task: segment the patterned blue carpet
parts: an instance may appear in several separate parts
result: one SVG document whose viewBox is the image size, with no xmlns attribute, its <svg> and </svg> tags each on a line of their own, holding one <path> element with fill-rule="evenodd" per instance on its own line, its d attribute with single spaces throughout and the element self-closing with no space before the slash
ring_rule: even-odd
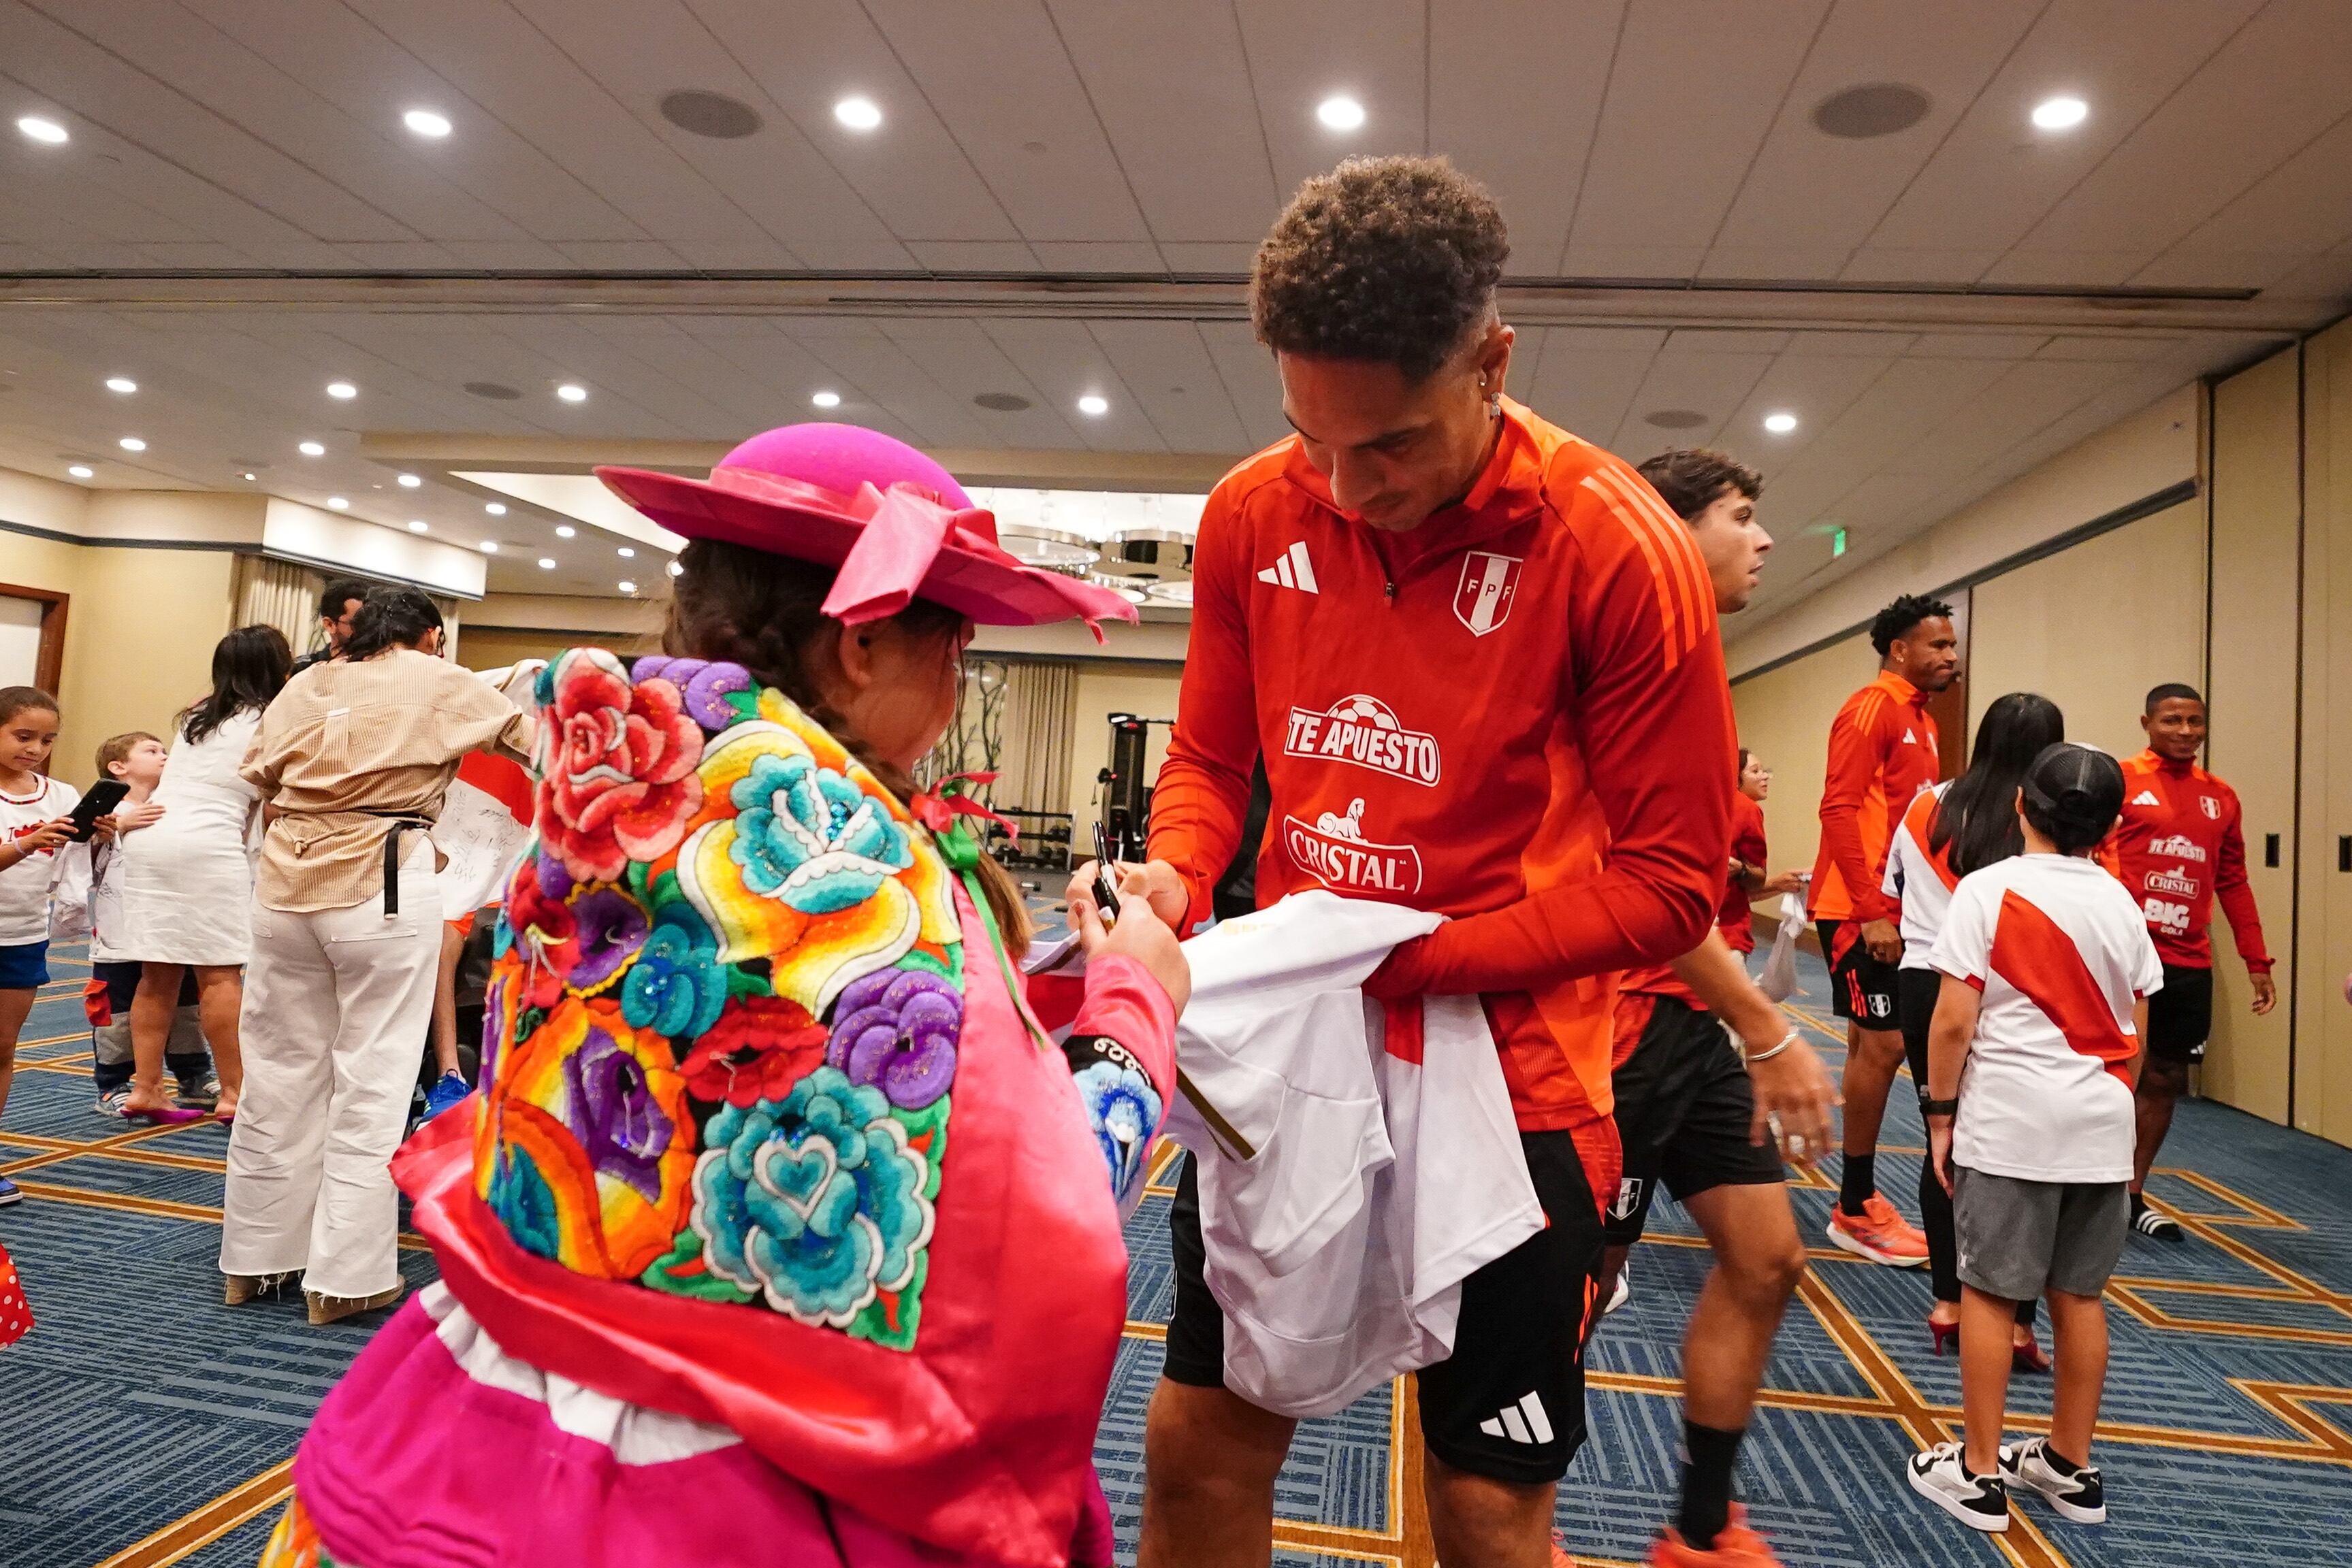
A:
<svg viewBox="0 0 2352 1568">
<path fill-rule="evenodd" d="M 2112 1523 L 2074 1527 L 2029 1504 L 2001 1542 L 1967 1532 L 1908 1492 L 1897 1467 L 1919 1443 L 1949 1435 L 1958 1417 L 1958 1364 L 1928 1354 L 1925 1274 L 1880 1270 L 1823 1248 L 1781 1333 L 1740 1471 L 1745 1499 L 1789 1565 L 2021 1563 L 2228 1565 L 2352 1562 L 2352 1153 L 2209 1103 L 2185 1105 L 2151 1192 L 2190 1229 L 2181 1247 L 2133 1239 L 2109 1297 L 2113 1354 L 2098 1458 L 2108 1475 Z M 285 1491 L 284 1469 L 311 1410 L 368 1335 L 372 1321 L 312 1330 L 296 1305 L 221 1306 L 215 1262 L 224 1133 L 215 1126 L 129 1132 L 95 1113 L 78 992 L 87 967 L 62 956 L 26 1031 L 15 1092 L 0 1127 L 0 1166 L 28 1195 L 0 1216 L 0 1237 L 22 1270 L 38 1327 L 0 1359 L 0 1568 L 252 1564 Z M 1633 1299 L 1596 1334 L 1590 1441 L 1562 1490 L 1558 1521 L 1582 1563 L 1636 1563 L 1674 1501 L 1680 1413 L 1675 1386 L 1681 1328 L 1707 1267 L 1680 1211 L 1662 1203 L 1633 1263 Z M 1276 1562 L 1284 1568 L 1429 1561 L 1402 1532 L 1403 1391 L 1380 1393 L 1303 1431 L 1281 1483 Z M 1131 1224 L 1130 1322 L 1096 1451 L 1124 1542 L 1132 1540 L 1141 1493 L 1140 1433 L 1171 1296 L 1161 1194 Z M 1897 1084 L 1879 1167 L 1885 1191 L 1909 1211 L 1921 1134 L 1903 1084 Z M 2047 1416 L 2047 1379 L 2017 1378 L 2011 1392 L 2013 1427 Z M 1811 1176 L 1792 1192 L 1809 1234 L 1818 1239 L 1833 1188 Z M 1816 965 L 1796 1006 L 1823 1045 L 1825 984 Z M 412 1281 L 431 1278 L 429 1253 L 404 1254 Z"/>
</svg>

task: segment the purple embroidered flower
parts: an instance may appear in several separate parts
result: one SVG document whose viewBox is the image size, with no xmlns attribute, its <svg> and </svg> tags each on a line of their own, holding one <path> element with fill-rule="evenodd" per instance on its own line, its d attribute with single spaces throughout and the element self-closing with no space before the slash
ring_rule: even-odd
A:
<svg viewBox="0 0 2352 1568">
<path fill-rule="evenodd" d="M 593 993 L 607 983 L 645 943 L 649 923 L 638 904 L 615 888 L 600 888 L 581 894 L 571 903 L 579 956 L 567 982 L 583 995 Z"/>
<path fill-rule="evenodd" d="M 883 969 L 852 983 L 840 994 L 826 1056 L 827 1063 L 843 1071 L 853 1083 L 876 1085 L 898 1108 L 917 1111 L 935 1102 L 950 1089 L 955 1071 L 962 1010 L 961 995 L 945 978 L 925 969 Z"/>
<path fill-rule="evenodd" d="M 602 1028 L 590 1025 L 580 1045 L 563 1060 L 567 1093 L 567 1122 L 596 1172 L 628 1184 L 651 1202 L 660 1198 L 661 1186 L 657 1162 L 671 1142 L 675 1124 L 653 1095 L 645 1067 Z"/>
<path fill-rule="evenodd" d="M 670 681 L 681 692 L 683 710 L 706 730 L 715 733 L 735 725 L 744 716 L 726 699 L 731 694 L 754 690 L 747 670 L 737 664 L 656 655 L 640 658 L 632 668 L 632 679 L 638 683 L 656 678 Z"/>
</svg>

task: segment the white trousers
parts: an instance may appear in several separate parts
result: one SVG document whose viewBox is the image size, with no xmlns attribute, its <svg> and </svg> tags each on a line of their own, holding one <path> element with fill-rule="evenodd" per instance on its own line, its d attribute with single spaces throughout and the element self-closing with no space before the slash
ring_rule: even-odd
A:
<svg viewBox="0 0 2352 1568">
<path fill-rule="evenodd" d="M 399 915 L 386 918 L 380 896 L 348 908 L 297 914 L 254 906 L 252 957 L 247 970 L 240 1026 L 246 1077 L 228 1150 L 221 1268 L 227 1274 L 261 1275 L 303 1270 L 303 1288 L 324 1295 L 363 1299 L 397 1284 L 398 1195 L 387 1167 L 402 1135 L 429 1029 L 443 924 L 431 843 L 419 833 L 399 876 Z"/>
</svg>

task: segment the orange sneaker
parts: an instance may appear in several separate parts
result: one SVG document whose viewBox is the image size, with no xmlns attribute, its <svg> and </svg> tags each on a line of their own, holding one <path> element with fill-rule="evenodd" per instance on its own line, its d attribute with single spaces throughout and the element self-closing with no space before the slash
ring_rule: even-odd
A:
<svg viewBox="0 0 2352 1568">
<path fill-rule="evenodd" d="M 1686 1544 L 1677 1531 L 1668 1526 L 1654 1544 L 1649 1560 L 1654 1568 L 1781 1568 L 1765 1539 L 1748 1526 L 1745 1508 L 1736 1502 L 1731 1505 L 1728 1523 L 1717 1533 L 1713 1548 L 1702 1552 Z"/>
<path fill-rule="evenodd" d="M 1877 1263 L 1893 1267 L 1915 1268 L 1926 1265 L 1928 1256 L 1924 1232 L 1906 1221 L 1883 1195 L 1874 1192 L 1867 1201 L 1864 1217 L 1851 1217 L 1834 1204 L 1825 1234 L 1832 1245 Z"/>
</svg>

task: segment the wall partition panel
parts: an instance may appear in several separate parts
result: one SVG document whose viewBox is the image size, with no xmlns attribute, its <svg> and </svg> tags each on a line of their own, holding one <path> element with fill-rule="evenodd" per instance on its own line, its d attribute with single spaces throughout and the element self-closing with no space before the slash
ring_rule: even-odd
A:
<svg viewBox="0 0 2352 1568">
<path fill-rule="evenodd" d="M 2352 1013 L 2342 989 L 2352 965 L 2352 321 L 2305 341 L 2303 370 L 2303 708 L 2296 945 L 2293 1124 L 2340 1143 L 2352 1144 Z"/>
</svg>

